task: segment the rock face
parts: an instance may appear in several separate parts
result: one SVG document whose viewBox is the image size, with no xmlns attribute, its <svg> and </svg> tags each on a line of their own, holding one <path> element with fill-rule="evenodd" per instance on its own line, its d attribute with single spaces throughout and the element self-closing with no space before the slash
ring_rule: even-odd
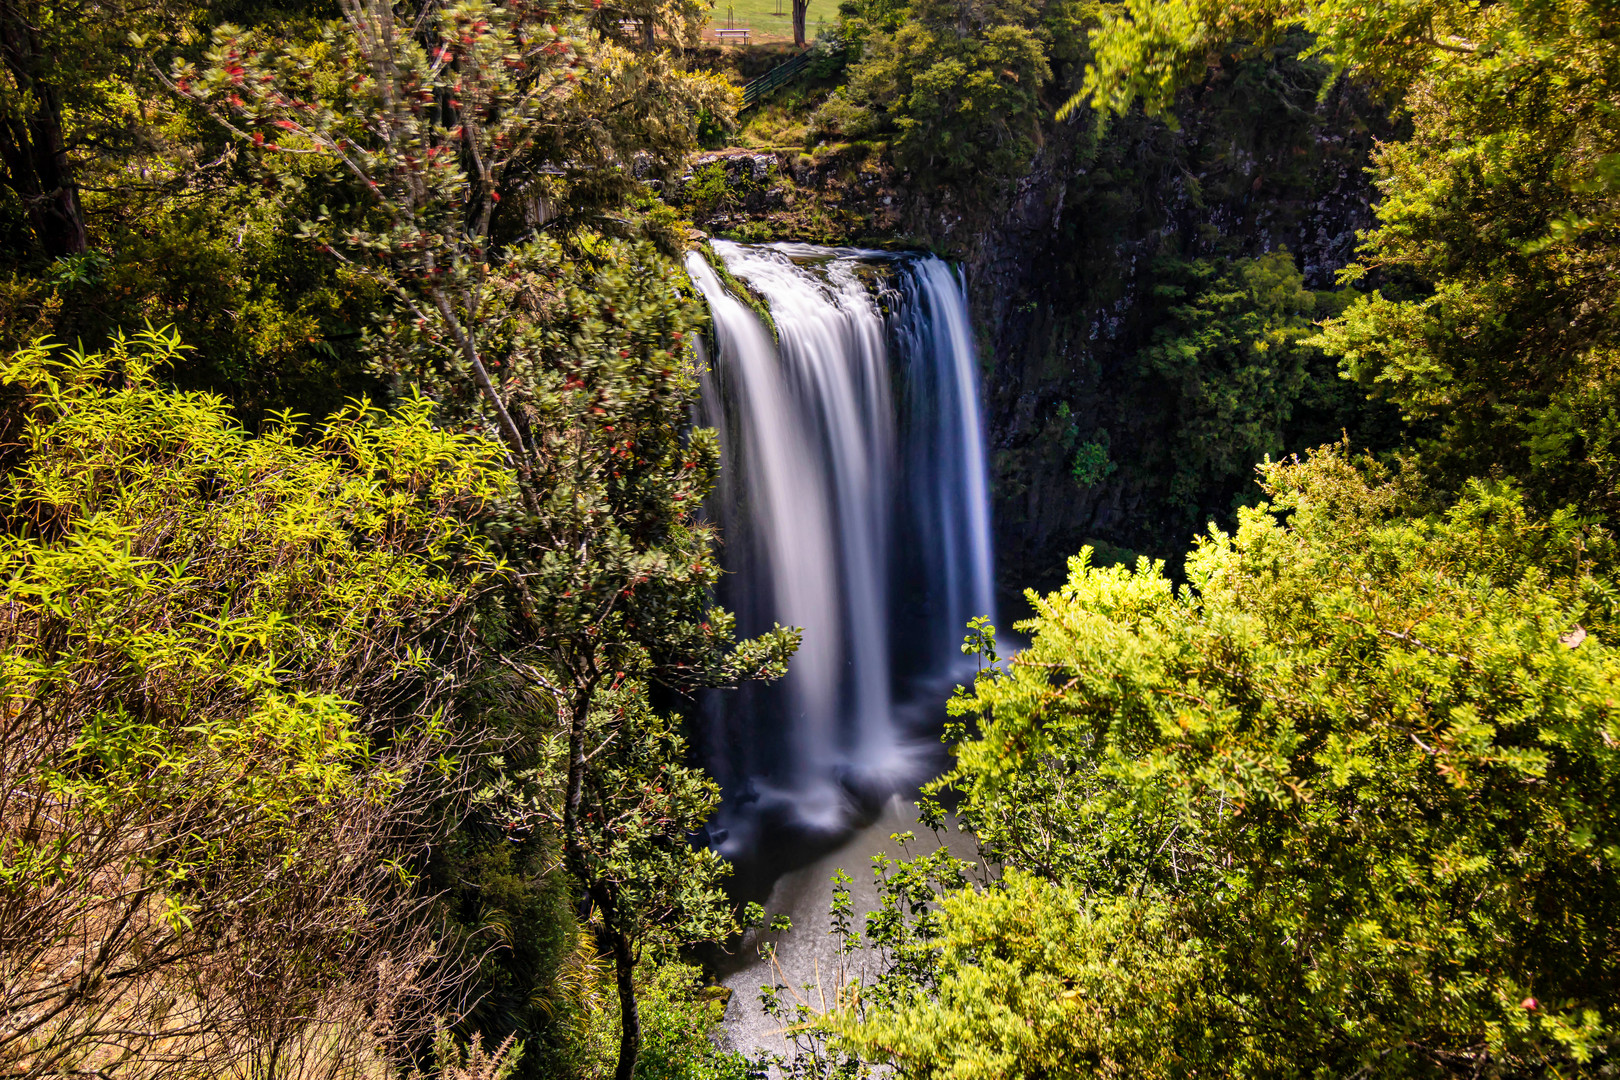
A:
<svg viewBox="0 0 1620 1080">
<path fill-rule="evenodd" d="M 1286 248 L 1313 289 L 1327 289 L 1354 255 L 1358 231 L 1372 226 L 1369 152 L 1392 129 L 1378 107 L 1342 82 L 1321 94 L 1320 74 L 1286 55 L 1272 61 L 1235 64 L 1183 99 L 1177 128 L 1136 115 L 1113 121 L 1101 135 L 1089 116 L 1055 128 L 1023 177 L 992 203 L 973 204 L 951 189 L 923 186 L 860 147 L 809 155 L 734 151 L 702 156 L 668 195 L 703 229 L 745 240 L 798 239 L 816 242 L 932 248 L 963 263 L 973 304 L 990 438 L 999 577 L 1009 595 L 1025 586 L 1051 587 L 1063 580 L 1067 557 L 1091 543 L 1104 561 L 1146 554 L 1175 560 L 1207 521 L 1228 516 L 1234 500 L 1253 496 L 1247 476 L 1200 493 L 1196 512 L 1167 499 L 1166 443 L 1179 422 L 1172 392 L 1134 361 L 1166 319 L 1165 260 L 1242 259 Z M 1286 449 L 1301 450 L 1339 436 L 1299 422 Z M 1076 469 L 1076 446 L 1104 448 L 1097 470 Z"/>
<path fill-rule="evenodd" d="M 873 155 L 859 149 L 812 155 L 786 151 L 723 151 L 696 155 L 689 171 L 672 184 L 666 196 L 706 231 L 742 240 L 794 239 L 814 243 L 892 245 L 904 229 L 901 201 L 896 197 L 895 176 Z"/>
<path fill-rule="evenodd" d="M 1225 515 L 1238 491 L 1210 490 L 1197 520 L 1166 512 L 1163 442 L 1177 419 L 1166 391 L 1131 362 L 1163 320 L 1167 301 L 1156 295 L 1160 259 L 1249 258 L 1284 247 L 1293 254 L 1309 288 L 1326 290 L 1354 255 L 1358 232 L 1373 225 L 1368 159 L 1375 137 L 1388 131 L 1379 109 L 1341 85 L 1321 99 L 1296 64 L 1219 76 L 1184 105 L 1178 132 L 1136 116 L 1119 120 L 1101 140 L 1088 128 L 1059 130 L 1019 182 L 1003 219 L 977 232 L 964 252 L 985 367 L 999 561 L 1003 583 L 1047 587 L 1062 581 L 1067 557 L 1089 542 L 1105 557 L 1127 557 L 1125 549 L 1175 559 L 1210 516 Z M 1116 469 L 1091 485 L 1076 481 L 1071 464 L 1075 444 L 1105 445 Z M 1300 431 L 1309 446 L 1337 437 L 1338 431 Z"/>
</svg>

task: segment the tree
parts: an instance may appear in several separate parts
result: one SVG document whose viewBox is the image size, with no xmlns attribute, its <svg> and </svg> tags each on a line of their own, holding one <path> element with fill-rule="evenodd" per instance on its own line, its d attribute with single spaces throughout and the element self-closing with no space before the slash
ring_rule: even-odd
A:
<svg viewBox="0 0 1620 1080">
<path fill-rule="evenodd" d="M 153 125 L 146 123 L 145 98 L 150 98 L 155 84 L 140 76 L 145 50 L 158 31 L 184 25 L 196 10 L 174 0 L 6 0 L 0 7 L 0 183 L 21 205 L 38 251 L 49 260 L 82 255 L 90 249 L 91 228 L 84 203 L 84 189 L 110 174 L 132 188 L 145 185 L 99 167 L 105 159 L 122 159 L 153 143 Z"/>
<path fill-rule="evenodd" d="M 638 1058 L 644 1029 L 637 984 L 651 970 L 678 961 L 678 950 L 695 941 L 722 941 L 735 931 L 735 921 L 721 884 L 730 867 L 710 848 L 694 846 L 690 839 L 719 805 L 718 787 L 699 768 L 686 764 L 687 747 L 674 720 L 651 709 L 644 685 L 618 671 L 610 684 L 593 693 L 583 742 L 589 749 L 589 768 L 576 770 L 571 729 L 556 724 L 538 739 L 535 767 L 503 772 L 477 798 L 509 843 L 527 841 L 536 836 L 566 836 L 563 857 L 575 879 L 584 885 L 590 907 L 587 930 L 609 960 L 618 991 L 620 1041 L 635 1038 Z"/>
<path fill-rule="evenodd" d="M 523 481 L 525 501 L 510 508 L 510 540 L 503 545 L 517 588 L 503 624 L 488 631 L 505 667 L 540 696 L 557 721 L 565 752 L 559 814 L 565 861 L 594 905 L 616 966 L 624 1040 L 617 1071 L 628 1078 L 640 1041 L 634 993 L 635 954 L 648 923 L 640 911 L 647 900 L 626 887 L 654 869 L 635 871 L 602 853 L 615 842 L 589 822 L 591 787 L 645 736 L 640 709 L 601 710 L 602 693 L 630 681 L 659 683 L 678 692 L 780 675 L 799 638 L 784 628 L 740 644 L 734 640 L 735 617 L 711 605 L 710 589 L 719 575 L 711 527 L 695 516 L 719 469 L 718 444 L 711 431 L 687 429 L 697 382 L 685 349 L 702 315 L 678 268 L 646 247 L 608 241 L 572 260 L 539 241 L 528 252 L 531 273 L 515 283 L 518 297 L 544 280 L 545 317 L 536 323 L 512 322 L 501 346 L 506 377 L 523 390 L 535 465 Z M 662 842 L 682 848 L 708 808 L 687 798 L 684 811 L 655 815 Z M 725 925 L 711 915 L 678 922 L 723 935 Z M 619 816 L 610 807 L 599 812 L 602 823 Z M 656 878 L 685 888 L 678 874 Z"/>
<path fill-rule="evenodd" d="M 151 330 L 91 356 L 37 345 L 0 366 L 7 470 L 0 500 L 0 815 L 0 1061 L 8 1072 L 37 1076 L 78 1069 L 156 1076 L 208 1071 L 347 1076 L 431 1033 L 436 1016 L 456 1012 L 466 964 L 440 949 L 414 865 L 468 797 L 458 755 L 475 739 L 458 724 L 456 695 L 471 670 L 468 597 L 499 567 L 468 521 L 502 489 L 495 448 L 478 438 L 435 430 L 428 402 L 408 399 L 391 417 L 358 403 L 312 434 L 287 421 L 252 439 L 232 422 L 219 398 L 160 390 L 153 373 L 180 350 L 177 338 Z"/>
<path fill-rule="evenodd" d="M 729 100 L 718 79 L 676 73 L 655 56 L 643 64 L 541 5 L 425 7 L 409 21 L 379 0 L 344 0 L 344 17 L 316 49 L 264 48 L 254 35 L 222 26 L 202 70 L 178 65 L 173 80 L 273 164 L 279 155 L 314 155 L 360 182 L 358 199 L 305 224 L 305 236 L 388 291 L 399 307 L 372 339 L 380 364 L 393 378 L 421 386 L 439 402 L 441 422 L 486 429 L 503 442 L 514 491 L 491 525 L 510 568 L 511 593 L 487 620 L 486 640 L 524 698 L 557 720 L 567 748 L 560 825 L 565 863 L 594 909 L 615 964 L 623 1029 L 617 1076 L 630 1080 L 640 1044 L 634 980 L 639 923 L 622 878 L 592 856 L 584 817 L 593 761 L 618 733 L 592 726 L 600 692 L 626 678 L 682 690 L 780 674 L 798 639 L 782 627 L 756 641 L 737 643 L 732 616 L 709 607 L 717 572 L 710 528 L 695 516 L 719 465 L 713 433 L 687 430 L 696 384 L 692 343 L 702 312 L 680 270 L 651 246 L 579 230 L 562 242 L 539 230 L 560 224 L 554 208 L 576 194 L 586 206 L 603 190 L 626 191 L 629 140 L 671 163 L 690 147 L 697 106 Z M 661 827 L 682 839 L 692 823 L 671 817 Z M 520 223 L 509 208 L 530 206 Z"/>
<path fill-rule="evenodd" d="M 1307 461 L 1262 468 L 1272 505 L 1243 510 L 1236 534 L 1211 533 L 1187 560 L 1189 584 L 1178 591 L 1155 564 L 1095 569 L 1081 553 L 1063 590 L 1031 599 L 1030 648 L 984 674 L 952 710 L 977 719 L 944 783 L 959 795 L 958 813 L 1005 875 L 998 884 L 946 898 L 932 975 L 938 988 L 838 1022 L 853 1046 L 895 1062 L 903 1075 L 974 1077 L 1053 1074 L 1283 1076 L 1369 1072 L 1384 1076 L 1587 1074 L 1615 1047 L 1620 811 L 1613 798 L 1620 756 L 1612 537 L 1566 512 L 1538 519 L 1511 485 L 1476 483 L 1443 513 L 1415 516 L 1411 482 L 1331 447 Z"/>
<path fill-rule="evenodd" d="M 805 48 L 807 43 L 806 34 L 806 17 L 809 0 L 792 0 L 792 22 L 794 38 L 795 48 Z"/>
<path fill-rule="evenodd" d="M 1027 164 L 1036 146 L 1039 119 L 1036 107 L 1041 86 L 1050 78 L 1038 6 L 1025 0 L 992 0 L 986 3 L 952 0 L 913 0 L 893 31 L 884 32 L 881 21 L 863 27 L 860 61 L 852 68 L 848 84 L 836 92 L 817 113 L 813 123 L 818 135 L 891 136 L 895 164 L 914 173 L 921 182 L 989 184 L 1012 177 Z"/>
<path fill-rule="evenodd" d="M 594 5 L 588 25 L 600 38 L 641 50 L 640 63 L 655 63 L 659 52 L 668 49 L 677 55 L 700 44 L 702 29 L 706 23 L 711 5 L 695 0 L 617 0 L 617 2 Z"/>
<path fill-rule="evenodd" d="M 343 24 L 329 29 L 320 47 L 279 47 L 233 26 L 218 28 L 204 69 L 177 63 L 173 85 L 206 106 L 241 139 L 271 155 L 314 155 L 360 184 L 358 201 L 303 223 L 303 236 L 388 290 L 421 335 L 454 351 L 443 362 L 460 371 L 478 396 L 480 419 L 493 425 L 520 471 L 530 451 L 491 375 L 478 341 L 481 324 L 501 317 L 484 306 L 509 254 L 497 234 L 501 219 L 526 202 L 527 224 L 545 224 L 568 197 L 621 176 L 631 151 L 623 136 L 636 131 L 635 147 L 668 161 L 693 145 L 679 113 L 725 99 L 716 79 L 651 71 L 558 25 L 559 13 L 543 5 L 494 6 L 475 0 L 406 20 L 380 0 L 345 0 Z M 654 131 L 640 122 L 648 113 L 672 111 Z M 647 82 L 658 79 L 664 95 L 649 101 Z"/>
<path fill-rule="evenodd" d="M 4 183 L 23 204 L 36 239 L 48 257 L 82 254 L 88 247 L 88 235 L 79 199 L 77 175 L 66 117 L 67 101 L 78 78 L 63 75 L 81 67 L 86 59 L 104 60 L 107 32 L 118 33 L 118 20 L 107 21 L 105 9 L 73 4 L 58 6 L 34 0 L 5 0 L 0 6 L 0 149 Z"/>
<path fill-rule="evenodd" d="M 1152 113 L 1167 113 L 1178 90 L 1203 74 L 1211 57 L 1257 49 L 1301 28 L 1316 36 L 1315 51 L 1338 70 L 1382 87 L 1411 117 L 1412 136 L 1378 150 L 1379 222 L 1345 280 L 1380 283 L 1326 327 L 1317 342 L 1366 388 L 1438 430 L 1417 448 L 1432 477 L 1450 487 L 1494 469 L 1515 476 L 1545 513 L 1569 502 L 1610 518 L 1620 506 L 1613 350 L 1617 248 L 1616 154 L 1620 152 L 1620 62 L 1608 38 L 1608 8 L 1588 2 L 1390 5 L 1373 8 L 1338 0 L 1289 5 L 1178 0 L 1162 4 L 1131 1 L 1106 9 L 1083 90 L 1064 110 L 1069 113 L 1087 100 L 1103 112 L 1119 112 L 1139 101 Z"/>
<path fill-rule="evenodd" d="M 1135 370 L 1149 394 L 1173 402 L 1166 411 L 1165 458 L 1134 461 L 1133 465 L 1160 471 L 1169 478 L 1165 509 L 1191 531 L 1203 514 L 1228 512 L 1230 499 L 1244 496 L 1255 460 L 1282 456 L 1287 446 L 1310 445 L 1340 433 L 1353 412 L 1335 366 L 1305 341 L 1316 330 L 1313 321 L 1341 306 L 1338 295 L 1308 291 L 1291 254 L 1282 249 L 1251 259 L 1191 261 L 1163 258 L 1155 266 L 1155 299 L 1166 305 L 1164 321 L 1154 330 L 1152 342 L 1135 356 Z"/>
<path fill-rule="evenodd" d="M 378 304 L 375 287 L 296 239 L 296 223 L 334 200 L 331 187 L 303 161 L 293 168 L 305 185 L 301 195 L 262 185 L 231 147 L 231 137 L 200 109 L 165 92 L 157 66 L 176 52 L 196 56 L 219 9 L 180 0 L 135 0 L 88 4 L 70 0 L 46 0 L 5 9 L 30 31 L 21 40 L 32 52 L 13 67 L 30 71 L 30 91 L 19 90 L 10 68 L 0 71 L 0 114 L 13 117 L 10 158 L 0 156 L 0 351 L 8 354 L 40 336 L 100 348 L 118 329 L 171 324 L 191 346 L 164 375 L 173 385 L 223 393 L 249 428 L 288 406 L 320 417 L 353 396 L 377 397 L 381 388 L 365 369 L 358 330 Z M 38 193 L 57 189 L 35 167 L 47 138 L 31 133 L 61 127 L 65 166 L 71 176 L 59 189 L 71 198 L 87 247 L 70 253 L 48 235 L 57 214 Z M 308 11 L 279 12 L 273 0 L 229 0 L 234 17 L 260 24 L 266 34 L 306 35 Z M 48 101 L 49 119 L 28 120 L 30 103 Z"/>
</svg>

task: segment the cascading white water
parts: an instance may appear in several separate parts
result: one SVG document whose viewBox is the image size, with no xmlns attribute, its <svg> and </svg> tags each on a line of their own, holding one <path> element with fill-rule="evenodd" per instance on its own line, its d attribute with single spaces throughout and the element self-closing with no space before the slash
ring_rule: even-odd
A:
<svg viewBox="0 0 1620 1080">
<path fill-rule="evenodd" d="M 961 642 L 966 622 L 978 614 L 994 618 L 994 590 L 988 469 L 977 383 L 978 375 L 970 322 L 962 284 L 947 264 L 936 258 L 918 259 L 900 279 L 903 293 L 898 320 L 902 359 L 908 368 L 904 384 L 908 391 L 908 469 L 915 501 L 912 514 L 925 565 L 924 597 L 938 596 L 940 609 L 928 613 L 936 649 L 953 650 Z"/>
<path fill-rule="evenodd" d="M 696 253 L 687 259 L 691 276 L 711 304 L 718 350 L 705 377 L 702 421 L 721 432 L 724 468 L 717 498 L 728 575 L 722 596 L 750 633 L 777 623 L 804 627 L 804 642 L 782 688 L 746 691 L 712 702 L 705 751 L 728 799 L 710 835 L 729 855 L 749 851 L 762 823 L 834 833 L 846 825 L 854 796 L 885 796 L 910 780 L 917 749 L 905 718 L 925 697 L 938 705 L 940 682 L 960 673 L 963 625 L 974 615 L 994 615 L 985 449 L 978 406 L 977 371 L 963 289 L 948 266 L 936 258 L 785 245 L 755 248 L 716 241 L 714 248 L 730 272 L 768 302 L 778 341 Z M 873 292 L 880 289 L 892 315 L 886 322 Z"/>
</svg>

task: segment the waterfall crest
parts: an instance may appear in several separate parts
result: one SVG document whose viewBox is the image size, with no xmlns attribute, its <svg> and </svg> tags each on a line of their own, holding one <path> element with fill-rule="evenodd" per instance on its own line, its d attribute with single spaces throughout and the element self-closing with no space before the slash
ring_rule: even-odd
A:
<svg viewBox="0 0 1620 1080">
<path fill-rule="evenodd" d="M 776 623 L 804 627 L 804 641 L 782 685 L 717 694 L 706 707 L 705 755 L 727 798 L 710 835 L 728 856 L 748 853 L 764 829 L 782 826 L 832 835 L 846 827 L 856 806 L 912 782 L 932 743 L 924 729 L 965 664 L 958 647 L 969 618 L 995 614 L 987 473 L 971 329 L 961 281 L 939 258 L 794 245 L 746 246 L 717 241 L 712 245 L 728 271 L 768 303 L 777 340 L 750 307 L 729 293 L 699 254 L 688 256 L 689 273 L 710 304 L 717 350 L 704 376 L 700 421 L 720 431 L 724 468 L 713 506 L 722 526 L 723 602 L 738 614 L 743 633 L 756 633 Z"/>
</svg>

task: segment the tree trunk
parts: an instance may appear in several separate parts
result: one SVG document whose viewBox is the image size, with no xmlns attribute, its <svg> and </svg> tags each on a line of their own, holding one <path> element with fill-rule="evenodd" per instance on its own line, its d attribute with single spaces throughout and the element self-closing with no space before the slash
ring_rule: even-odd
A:
<svg viewBox="0 0 1620 1080">
<path fill-rule="evenodd" d="M 613 955 L 621 1015 L 621 1043 L 614 1080 L 632 1080 L 641 1042 L 641 1028 L 634 984 L 634 954 L 630 937 L 621 926 L 616 897 L 611 884 L 597 879 L 592 873 L 580 837 L 580 816 L 587 759 L 585 753 L 585 729 L 599 676 L 592 670 L 576 684 L 575 698 L 570 707 L 569 759 L 563 822 L 565 859 L 570 871 L 600 911 Z"/>
<path fill-rule="evenodd" d="M 17 97 L 0 105 L 0 160 L 5 167 L 6 181 L 26 207 L 32 229 L 47 255 L 54 257 L 84 253 L 88 247 L 87 232 L 77 194 L 73 166 L 67 152 L 60 95 L 44 74 L 49 60 L 34 19 L 10 0 L 0 0 L 0 58 L 13 87 L 0 87 L 0 95 L 10 99 L 13 89 Z M 31 97 L 31 108 L 24 114 L 20 104 Z"/>
<path fill-rule="evenodd" d="M 632 1080 L 639 1053 L 641 1038 L 641 1028 L 634 984 L 634 959 L 629 937 L 621 931 L 614 931 L 612 941 L 621 1014 L 621 1042 L 614 1080 Z"/>
<path fill-rule="evenodd" d="M 795 47 L 802 48 L 806 47 L 806 13 L 809 0 L 792 0 L 792 17 Z"/>
<path fill-rule="evenodd" d="M 429 291 L 448 329 L 457 342 L 473 373 L 476 383 L 496 414 L 497 427 L 510 452 L 508 464 L 518 470 L 520 480 L 527 478 L 529 461 L 521 434 L 501 399 L 481 360 L 474 337 L 456 317 L 449 297 L 443 289 L 433 288 Z M 430 278 L 435 268 L 430 257 L 426 265 Z M 579 739 L 583 739 L 583 720 L 580 720 Z M 468 312 L 470 318 L 476 318 L 476 312 Z"/>
<path fill-rule="evenodd" d="M 587 762 L 585 754 L 585 730 L 598 676 L 591 672 L 574 689 L 574 700 L 570 703 L 568 764 L 563 825 L 565 854 L 569 868 L 584 889 L 592 891 L 591 877 L 580 838 L 580 811 L 583 794 L 583 783 Z"/>
</svg>

